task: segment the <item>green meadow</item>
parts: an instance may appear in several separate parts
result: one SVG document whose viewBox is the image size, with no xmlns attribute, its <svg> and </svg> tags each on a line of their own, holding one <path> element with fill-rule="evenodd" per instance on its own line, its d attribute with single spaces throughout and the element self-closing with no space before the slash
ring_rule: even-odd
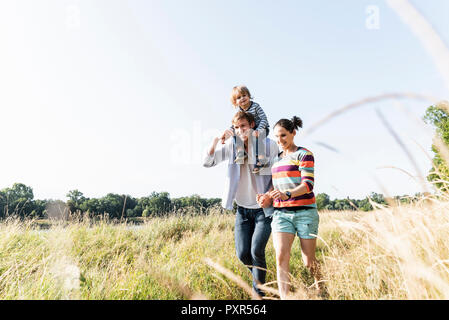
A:
<svg viewBox="0 0 449 320">
<path fill-rule="evenodd" d="M 222 299 L 252 299 L 246 287 L 251 286 L 250 272 L 236 257 L 234 245 L 234 214 L 220 214 L 218 210 L 207 215 L 177 215 L 145 219 L 141 224 L 113 223 L 106 220 L 94 221 L 86 219 L 79 222 L 50 222 L 43 228 L 36 221 L 5 220 L 0 225 L 0 299 Z M 291 264 L 292 299 L 449 299 L 449 246 L 447 240 L 449 233 L 448 202 L 434 199 L 405 206 L 383 207 L 371 212 L 343 211 L 321 211 L 317 256 L 321 266 L 326 289 L 324 294 L 319 294 L 312 289 L 313 279 L 303 265 L 298 240 L 293 245 Z M 275 256 L 271 238 L 267 246 L 267 299 L 279 299 L 277 293 Z"/>
</svg>

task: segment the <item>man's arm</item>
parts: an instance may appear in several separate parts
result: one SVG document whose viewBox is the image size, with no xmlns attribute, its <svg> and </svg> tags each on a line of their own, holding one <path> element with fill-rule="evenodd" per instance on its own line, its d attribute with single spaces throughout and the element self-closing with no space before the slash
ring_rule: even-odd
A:
<svg viewBox="0 0 449 320">
<path fill-rule="evenodd" d="M 212 167 L 225 160 L 229 158 L 230 152 L 230 146 L 229 144 L 222 146 L 218 148 L 217 147 L 218 142 L 221 141 L 222 136 L 218 136 L 220 137 L 214 137 L 214 138 L 210 146 L 207 150 L 207 153 L 205 159 L 204 157 L 203 166 L 206 167 Z M 232 131 L 228 129 L 224 133 L 226 139 L 227 139 L 232 135 Z"/>
<path fill-rule="evenodd" d="M 208 150 L 208 154 L 209 156 L 213 156 L 215 152 L 216 147 L 218 143 L 221 139 L 220 139 L 217 137 L 216 136 L 213 140 L 213 141 L 211 145 Z"/>
<path fill-rule="evenodd" d="M 288 190 L 291 194 L 291 198 L 297 197 L 310 192 L 312 191 L 308 188 L 308 185 L 304 182 L 303 181 L 300 185 L 292 189 Z M 270 196 L 274 199 L 288 200 L 288 196 L 285 193 L 278 190 L 274 190 L 270 192 Z"/>
</svg>

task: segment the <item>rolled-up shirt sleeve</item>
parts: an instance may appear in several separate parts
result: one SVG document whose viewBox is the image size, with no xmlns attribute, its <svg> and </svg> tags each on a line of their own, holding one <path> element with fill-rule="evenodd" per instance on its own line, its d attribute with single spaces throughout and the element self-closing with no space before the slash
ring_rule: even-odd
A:
<svg viewBox="0 0 449 320">
<path fill-rule="evenodd" d="M 210 155 L 207 149 L 205 156 L 203 160 L 203 166 L 207 168 L 212 167 L 225 160 L 229 159 L 230 151 L 231 153 L 230 149 L 232 149 L 232 144 L 231 146 L 229 142 L 223 146 L 216 148 L 214 154 Z"/>
</svg>

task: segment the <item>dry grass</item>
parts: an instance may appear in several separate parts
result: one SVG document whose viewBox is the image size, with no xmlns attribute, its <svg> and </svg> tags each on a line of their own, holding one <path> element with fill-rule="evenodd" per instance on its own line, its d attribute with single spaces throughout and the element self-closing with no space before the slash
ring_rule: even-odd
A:
<svg viewBox="0 0 449 320">
<path fill-rule="evenodd" d="M 345 213 L 346 217 L 333 219 L 331 214 L 326 217 L 325 229 L 321 231 L 321 236 L 326 243 L 327 252 L 323 256 L 323 268 L 328 287 L 330 297 L 334 299 L 449 299 L 449 277 L 447 265 L 449 254 L 449 247 L 446 240 L 449 232 L 448 202 L 434 199 L 429 199 L 418 204 L 381 209 L 370 213 Z M 340 235 L 337 237 L 329 237 L 332 233 Z"/>
<path fill-rule="evenodd" d="M 215 213 L 208 216 L 156 218 L 149 220 L 140 227 L 87 222 L 53 226 L 49 231 L 39 231 L 32 228 L 30 223 L 11 221 L 0 224 L 0 299 L 251 299 L 249 271 L 236 259 L 233 235 L 234 216 Z M 321 218 L 317 251 L 327 291 L 326 299 L 449 299 L 449 246 L 447 241 L 449 233 L 448 201 L 430 198 L 412 205 L 385 208 L 370 212 L 319 212 Z M 292 251 L 291 265 L 292 281 L 292 299 L 323 299 L 312 288 L 313 280 L 302 262 L 298 239 L 296 239 Z M 267 246 L 267 299 L 278 299 L 275 272 L 274 252 L 271 240 Z"/>
<path fill-rule="evenodd" d="M 426 198 L 415 204 L 383 208 L 370 212 L 334 212 L 330 211 L 320 212 L 320 227 L 317 254 L 322 267 L 323 279 L 326 289 L 325 299 L 345 300 L 360 299 L 376 300 L 381 299 L 449 299 L 449 245 L 446 240 L 449 235 L 449 202 L 432 198 Z M 311 289 L 312 281 L 307 271 L 303 268 L 299 251 L 299 243 L 292 250 L 291 268 L 292 288 L 290 299 L 322 299 L 323 296 Z M 275 282 L 267 285 L 273 297 L 278 297 Z"/>
</svg>

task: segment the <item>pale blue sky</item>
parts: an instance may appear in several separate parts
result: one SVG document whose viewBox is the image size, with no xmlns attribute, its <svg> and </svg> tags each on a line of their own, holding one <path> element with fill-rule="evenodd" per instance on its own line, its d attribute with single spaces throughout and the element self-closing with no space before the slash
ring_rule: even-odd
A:
<svg viewBox="0 0 449 320">
<path fill-rule="evenodd" d="M 208 170 L 201 166 L 202 153 L 212 138 L 228 126 L 234 111 L 229 102 L 229 94 L 234 85 L 245 84 L 265 111 L 271 126 L 282 117 L 301 116 L 305 129 L 336 109 L 361 98 L 391 92 L 417 92 L 448 100 L 448 92 L 430 57 L 418 40 L 384 1 L 347 0 L 343 1 L 275 1 L 235 0 L 229 1 L 171 0 L 149 1 L 87 0 L 45 1 L 5 0 L 0 3 L 0 108 L 2 147 L 0 189 L 19 181 L 32 186 L 36 198 L 64 198 L 67 191 L 77 188 L 90 197 L 102 196 L 109 192 L 129 194 L 138 197 L 157 191 L 167 191 L 174 197 L 196 194 L 206 197 L 221 197 L 226 165 Z M 416 174 L 410 162 L 376 115 L 376 108 L 382 112 L 412 152 L 424 175 L 430 168 L 430 162 L 414 140 L 429 153 L 432 133 L 415 124 L 390 100 L 346 112 L 297 143 L 313 151 L 316 159 L 316 192 L 325 192 L 334 197 L 362 198 L 372 191 L 381 192 L 376 179 L 393 195 L 422 191 L 420 186 L 399 170 L 377 168 L 381 166 L 394 166 Z M 429 20 L 445 42 L 449 44 L 449 1 L 411 1 Z M 371 30 L 366 27 L 366 8 L 372 4 L 379 8 L 379 30 Z M 423 117 L 427 104 L 403 100 L 403 105 L 416 117 Z M 332 146 L 340 153 L 324 148 L 320 143 Z"/>
</svg>

